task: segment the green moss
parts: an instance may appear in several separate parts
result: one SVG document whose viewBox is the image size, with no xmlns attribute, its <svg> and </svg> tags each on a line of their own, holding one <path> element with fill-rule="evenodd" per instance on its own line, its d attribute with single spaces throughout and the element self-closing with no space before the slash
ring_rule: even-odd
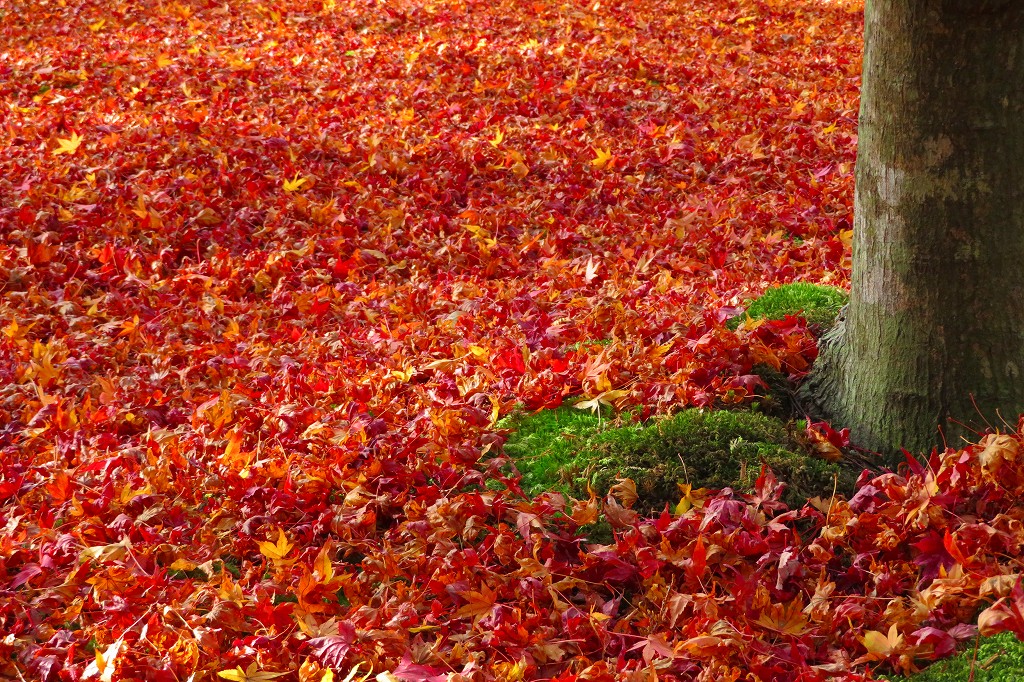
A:
<svg viewBox="0 0 1024 682">
<path fill-rule="evenodd" d="M 759 376 L 764 383 L 764 387 L 758 391 L 750 406 L 753 410 L 767 415 L 786 419 L 802 413 L 794 398 L 795 389 L 791 381 L 781 372 L 770 365 L 762 364 L 756 364 L 751 368 L 751 373 Z"/>
<path fill-rule="evenodd" d="M 560 472 L 575 459 L 578 447 L 606 428 L 615 424 L 603 414 L 596 414 L 588 410 L 580 410 L 567 405 L 551 410 L 542 410 L 532 414 L 517 412 L 499 421 L 498 428 L 514 430 L 504 446 L 505 453 L 514 460 L 522 476 L 521 485 L 528 494 L 536 495 L 547 490 L 569 493 L 569 488 L 561 483 L 562 479 Z"/>
<path fill-rule="evenodd" d="M 849 493 L 853 486 L 852 475 L 835 466 L 800 451 L 783 422 L 754 412 L 687 409 L 673 416 L 646 424 L 617 422 L 568 407 L 514 418 L 504 425 L 515 429 L 504 448 L 522 474 L 524 490 L 533 496 L 547 490 L 558 490 L 578 498 L 587 496 L 588 487 L 603 495 L 618 478 L 633 478 L 640 496 L 636 508 L 646 512 L 658 512 L 667 504 L 674 505 L 681 495 L 677 483 L 688 482 L 695 488 L 731 488 L 749 492 L 758 477 L 763 462 L 769 465 L 780 479 L 789 483 L 785 499 L 792 505 L 799 506 L 810 496 L 831 494 L 835 485 L 840 492 Z"/>
<path fill-rule="evenodd" d="M 840 310 L 848 301 L 849 295 L 841 289 L 828 286 L 797 282 L 767 289 L 761 297 L 748 301 L 746 313 L 733 318 L 727 323 L 733 330 L 748 316 L 754 319 L 782 319 L 787 315 L 802 315 L 810 325 L 827 328 L 833 324 Z"/>
<path fill-rule="evenodd" d="M 1008 682 L 1024 678 L 1024 644 L 1011 633 L 1002 633 L 981 640 L 976 657 L 973 645 L 955 657 L 934 664 L 917 674 L 907 677 L 888 677 L 893 682 L 962 682 L 970 679 L 973 666 L 973 681 L 978 682 Z"/>
</svg>

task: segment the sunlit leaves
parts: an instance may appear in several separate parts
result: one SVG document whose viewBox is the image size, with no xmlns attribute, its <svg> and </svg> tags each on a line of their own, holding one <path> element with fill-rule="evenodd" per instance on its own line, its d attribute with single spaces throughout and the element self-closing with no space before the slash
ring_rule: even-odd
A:
<svg viewBox="0 0 1024 682">
<path fill-rule="evenodd" d="M 606 149 L 594 148 L 595 156 L 589 163 L 594 168 L 599 170 L 606 169 L 610 170 L 613 166 L 614 161 L 614 157 L 611 152 Z"/>
<path fill-rule="evenodd" d="M 794 600 L 786 604 L 773 604 L 763 611 L 756 623 L 767 628 L 788 635 L 798 636 L 806 632 L 808 628 L 808 618 L 803 612 L 803 604 L 798 600 Z"/>
<path fill-rule="evenodd" d="M 70 138 L 57 138 L 58 147 L 50 152 L 54 155 L 68 154 L 70 155 L 75 153 L 84 139 L 76 133 L 73 133 Z"/>
<path fill-rule="evenodd" d="M 244 670 L 239 666 L 231 670 L 222 670 L 217 673 L 218 677 L 234 682 L 268 682 L 283 675 L 285 673 L 275 672 L 267 672 L 260 670 L 258 664 L 253 662 Z"/>
<path fill-rule="evenodd" d="M 296 176 L 291 179 L 285 179 L 282 184 L 283 188 L 286 192 L 298 192 L 302 187 L 308 183 L 308 178 Z"/>
<path fill-rule="evenodd" d="M 295 544 L 288 541 L 283 529 L 278 529 L 278 537 L 276 542 L 264 541 L 258 543 L 260 551 L 266 557 L 276 561 L 285 559 L 291 551 Z"/>
<path fill-rule="evenodd" d="M 95 653 L 95 659 L 86 668 L 83 674 L 83 679 L 89 679 L 94 677 L 100 682 L 112 682 L 117 666 L 116 660 L 123 644 L 123 639 L 119 638 L 108 646 L 105 650 L 101 651 L 97 649 Z"/>
<path fill-rule="evenodd" d="M 496 600 L 496 593 L 486 585 L 483 585 L 479 591 L 474 590 L 466 593 L 462 596 L 467 600 L 467 603 L 460 607 L 456 615 L 460 617 L 470 617 L 479 618 L 490 613 L 494 607 Z"/>
<path fill-rule="evenodd" d="M 798 376 L 815 356 L 814 339 L 799 319 L 726 329 L 722 313 L 776 280 L 847 281 L 860 26 L 856 15 L 826 4 L 618 2 L 573 6 L 562 3 L 305 0 L 275 4 L 161 2 L 104 6 L 71 1 L 21 4 L 16 21 L 0 22 L 9 71 L 0 82 L 5 109 L 0 150 L 0 360 L 0 562 L 8 604 L 0 606 L 0 678 L 292 679 L 315 682 L 343 679 L 609 679 L 749 675 L 782 680 L 858 657 L 865 631 L 885 633 L 896 620 L 904 641 L 889 663 L 935 651 L 933 630 L 974 614 L 975 581 L 996 577 L 1017 539 L 998 498 L 965 514 L 966 483 L 948 500 L 938 491 L 977 479 L 965 464 L 935 464 L 937 480 L 879 480 L 855 503 L 840 499 L 787 518 L 774 484 L 744 498 L 686 487 L 675 509 L 648 520 L 635 510 L 646 493 L 625 482 L 575 501 L 556 493 L 524 500 L 502 450 L 501 419 L 512 411 L 571 403 L 604 416 L 626 407 L 645 417 L 692 405 L 750 401 L 752 366 L 761 361 Z M 1004 442 L 984 456 L 987 490 L 1017 474 L 1011 446 Z M 987 599 L 1006 599 L 986 625 L 1011 624 L 1008 586 L 993 581 Z M 888 598 L 915 589 L 913 607 Z M 814 426 L 828 444 L 842 433 Z"/>
<path fill-rule="evenodd" d="M 861 638 L 862 643 L 867 652 L 861 660 L 884 660 L 896 653 L 904 638 L 899 632 L 897 624 L 893 623 L 886 634 L 873 630 L 867 630 Z"/>
</svg>

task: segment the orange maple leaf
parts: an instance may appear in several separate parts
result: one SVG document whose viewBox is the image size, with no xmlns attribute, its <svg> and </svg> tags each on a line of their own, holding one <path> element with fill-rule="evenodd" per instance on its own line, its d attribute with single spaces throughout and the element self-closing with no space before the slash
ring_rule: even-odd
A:
<svg viewBox="0 0 1024 682">
<path fill-rule="evenodd" d="M 479 591 L 469 591 L 463 594 L 468 603 L 464 605 L 455 614 L 459 617 L 473 616 L 475 620 L 489 614 L 497 601 L 497 593 L 484 584 Z"/>
</svg>

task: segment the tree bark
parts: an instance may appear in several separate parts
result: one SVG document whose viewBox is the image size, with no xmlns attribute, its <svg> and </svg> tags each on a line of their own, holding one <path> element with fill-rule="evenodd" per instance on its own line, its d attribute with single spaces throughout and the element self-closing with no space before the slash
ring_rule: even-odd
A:
<svg viewBox="0 0 1024 682">
<path fill-rule="evenodd" d="M 986 428 L 1013 430 L 1024 406 L 1024 3 L 1013 0 L 867 0 L 855 202 L 854 243 L 851 299 L 844 319 L 823 339 L 819 357 L 801 394 L 810 412 L 850 429 L 854 444 L 889 453 L 903 447 L 918 453 L 945 442 L 954 447 Z"/>
</svg>

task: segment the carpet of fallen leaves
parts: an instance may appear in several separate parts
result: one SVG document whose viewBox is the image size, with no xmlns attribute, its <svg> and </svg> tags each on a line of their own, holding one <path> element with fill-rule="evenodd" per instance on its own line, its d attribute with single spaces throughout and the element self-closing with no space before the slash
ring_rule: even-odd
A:
<svg viewBox="0 0 1024 682">
<path fill-rule="evenodd" d="M 1017 436 L 999 436 L 901 473 L 863 479 L 858 495 L 786 510 L 769 472 L 753 494 L 690 492 L 683 515 L 637 518 L 627 482 L 603 499 L 524 498 L 502 457 L 496 421 L 520 402 L 532 410 L 576 397 L 657 412 L 743 401 L 758 387 L 750 368 L 768 362 L 797 377 L 815 357 L 815 341 L 800 319 L 725 329 L 737 303 L 773 283 L 800 279 L 846 283 L 860 52 L 860 8 L 828 2 L 745 0 L 226 0 L 0 0 L 0 679 L 46 680 L 381 680 L 802 680 L 871 678 L 877 666 L 911 668 L 971 637 L 981 608 L 984 629 L 1020 628 L 1024 595 L 1015 585 L 1024 516 Z M 590 544 L 579 529 L 601 515 L 617 530 L 613 544 Z"/>
</svg>

